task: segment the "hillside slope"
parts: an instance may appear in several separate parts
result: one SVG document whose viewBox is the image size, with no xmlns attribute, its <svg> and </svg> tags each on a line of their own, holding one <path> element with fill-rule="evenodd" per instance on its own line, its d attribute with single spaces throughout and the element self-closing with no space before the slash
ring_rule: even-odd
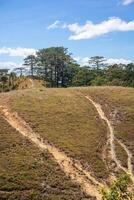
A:
<svg viewBox="0 0 134 200">
<path fill-rule="evenodd" d="M 87 193 L 88 195 L 95 196 L 100 200 L 99 190 L 117 176 L 123 171 L 130 173 L 133 181 L 134 161 L 134 154 L 133 150 L 134 145 L 133 141 L 134 121 L 134 89 L 115 87 L 91 87 L 89 88 L 52 89 L 29 89 L 16 91 L 1 95 L 0 99 L 1 113 L 14 129 L 18 128 L 20 133 L 28 133 L 26 135 L 30 140 L 30 134 L 35 134 L 36 139 L 39 139 L 52 155 L 66 175 L 69 176 L 76 185 L 81 185 L 81 189 Z M 62 155 L 62 159 L 60 161 L 58 157 Z M 17 127 L 13 121 L 17 121 Z M 71 199 L 78 199 L 78 197 L 74 197 Z M 114 156 L 110 156 L 112 151 Z M 60 155 L 57 157 L 56 151 Z M 111 126 L 112 132 L 109 131 Z M 73 172 L 69 170 L 73 168 Z M 17 112 L 17 115 L 12 113 Z"/>
<path fill-rule="evenodd" d="M 100 103 L 104 111 L 111 122 L 112 125 L 114 129 L 114 133 L 118 140 L 119 141 L 123 143 L 131 151 L 132 157 L 132 164 L 134 165 L 134 115 L 134 89 L 130 88 L 112 87 L 94 87 L 96 88 L 91 88 L 83 90 L 82 91 L 84 95 L 88 95 L 93 99 L 99 103 Z M 126 154 L 124 151 L 121 147 L 120 142 L 118 145 L 116 139 L 115 143 L 117 150 L 117 155 L 119 156 L 120 160 L 125 167 L 126 165 L 125 160 L 127 163 Z M 133 173 L 134 171 L 134 166 L 133 167 Z"/>
<path fill-rule="evenodd" d="M 59 199 L 82 199 L 87 196 L 80 190 L 79 191 L 79 186 L 75 185 L 71 181 L 64 173 L 60 168 L 56 162 L 52 158 L 52 157 L 47 150 L 41 151 L 27 139 L 21 135 L 10 126 L 4 119 L 0 117 L 0 177 L 0 199 L 3 200 L 7 199 L 10 200 L 16 199 L 19 200 L 28 200 L 30 199 L 35 200 L 54 199 L 52 200 Z"/>
</svg>

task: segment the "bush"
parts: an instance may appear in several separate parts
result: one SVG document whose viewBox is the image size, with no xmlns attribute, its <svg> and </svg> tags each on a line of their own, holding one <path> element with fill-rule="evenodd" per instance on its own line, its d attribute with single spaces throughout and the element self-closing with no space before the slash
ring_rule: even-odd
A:
<svg viewBox="0 0 134 200">
<path fill-rule="evenodd" d="M 125 82 L 119 79 L 113 79 L 112 81 L 108 82 L 108 84 L 106 85 L 113 86 L 125 86 Z"/>
<path fill-rule="evenodd" d="M 102 76 L 103 77 L 99 76 L 97 77 L 91 82 L 93 86 L 100 86 L 107 85 L 107 81 L 106 78 L 105 78 Z"/>
<path fill-rule="evenodd" d="M 134 196 L 133 196 L 132 192 L 129 191 L 129 187 L 132 183 L 129 175 L 127 174 L 125 174 L 123 175 L 116 180 L 108 190 L 103 189 L 102 192 L 103 198 L 101 199 L 106 200 L 132 200 Z"/>
</svg>

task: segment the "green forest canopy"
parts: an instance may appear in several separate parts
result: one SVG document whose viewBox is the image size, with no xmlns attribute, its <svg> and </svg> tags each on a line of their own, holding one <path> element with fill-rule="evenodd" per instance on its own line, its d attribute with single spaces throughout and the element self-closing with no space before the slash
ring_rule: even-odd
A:
<svg viewBox="0 0 134 200">
<path fill-rule="evenodd" d="M 71 54 L 69 53 L 67 48 L 61 47 L 50 47 L 52 48 L 41 49 L 36 52 L 36 55 L 31 55 L 27 56 L 24 60 L 24 64 L 22 67 L 14 69 L 10 74 L 8 70 L 2 69 L 0 71 L 0 87 L 1 91 L 10 90 L 15 88 L 15 80 L 18 75 L 22 76 L 26 76 L 28 67 L 30 73 L 28 74 L 32 78 L 37 78 L 42 79 L 46 83 L 47 87 L 59 87 L 82 86 L 90 86 L 94 85 L 99 86 L 104 85 L 125 86 L 134 87 L 134 64 L 132 63 L 127 65 L 119 64 L 110 65 L 106 64 L 106 59 L 102 56 L 96 56 L 89 58 L 89 64 L 86 66 L 81 66 L 73 59 Z"/>
</svg>

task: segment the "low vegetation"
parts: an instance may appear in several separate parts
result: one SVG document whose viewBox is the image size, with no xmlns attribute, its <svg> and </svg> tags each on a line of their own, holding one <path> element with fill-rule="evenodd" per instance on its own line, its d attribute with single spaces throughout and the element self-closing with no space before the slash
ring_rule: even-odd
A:
<svg viewBox="0 0 134 200">
<path fill-rule="evenodd" d="M 108 172 L 104 162 L 102 158 L 102 154 L 103 148 L 105 144 L 107 136 L 107 129 L 104 123 L 100 120 L 96 111 L 92 105 L 83 97 L 76 91 L 71 89 L 44 89 L 46 90 L 23 91 L 25 92 L 20 91 L 16 97 L 14 96 L 12 100 L 12 109 L 18 112 L 32 128 L 35 132 L 41 134 L 42 138 L 46 139 L 54 144 L 79 161 L 96 176 L 100 179 L 106 179 L 108 176 Z"/>
<path fill-rule="evenodd" d="M 95 101 L 100 103 L 101 104 L 103 109 L 107 114 L 108 118 L 111 120 L 114 127 L 115 135 L 116 133 L 117 138 L 124 142 L 131 151 L 133 155 L 133 165 L 134 163 L 134 133 L 133 135 L 134 129 L 134 91 L 132 88 L 114 87 L 93 87 L 89 88 L 80 90 L 86 95 L 90 95 Z M 121 145 L 119 151 L 119 145 L 118 147 L 118 154 L 122 163 L 124 163 L 126 156 L 123 151 Z"/>
<path fill-rule="evenodd" d="M 129 187 L 130 187 L 132 183 L 131 184 L 131 180 L 129 176 L 130 175 L 124 174 L 122 175 L 113 183 L 109 189 L 110 190 L 103 190 L 102 192 L 103 198 L 101 199 L 106 200 L 133 200 L 133 193 L 134 192 L 130 191 Z"/>
<path fill-rule="evenodd" d="M 42 87 L 42 82 L 30 79 L 27 83 L 32 84 L 29 89 L 14 91 L 7 93 L 0 94 L 0 104 L 8 106 L 13 112 L 15 111 L 27 122 L 34 132 L 38 134 L 45 140 L 62 150 L 68 155 L 82 164 L 85 169 L 89 170 L 92 174 L 100 183 L 104 182 L 109 184 L 111 179 L 111 172 L 115 171 L 114 175 L 118 175 L 123 172 L 116 171 L 116 165 L 109 158 L 109 154 L 105 160 L 106 146 L 108 138 L 108 131 L 107 124 L 102 120 L 93 104 L 84 97 L 88 96 L 96 102 L 100 103 L 103 110 L 114 128 L 116 153 L 117 157 L 120 161 L 123 167 L 127 168 L 127 153 L 123 147 L 117 142 L 120 141 L 128 147 L 133 157 L 132 163 L 134 167 L 134 144 L 133 140 L 134 124 L 134 92 L 132 88 L 114 87 L 92 87 L 60 88 L 58 89 L 54 88 L 48 89 Z M 48 152 L 41 152 L 31 143 L 8 125 L 8 123 L 1 117 L 0 122 L 3 126 L 0 130 L 0 139 L 1 143 L 0 148 L 1 153 L 0 164 L 0 193 L 2 200 L 22 199 L 26 200 L 31 199 L 35 200 L 42 199 L 81 199 L 88 198 L 80 189 L 80 187 L 73 183 L 61 170 L 52 158 Z M 129 190 L 129 176 L 126 175 L 118 180 L 107 190 L 103 191 L 103 200 L 132 200 L 131 196 L 124 198 L 124 194 Z M 120 191 L 120 183 L 123 187 L 124 191 Z M 110 169 L 113 165 L 113 171 Z M 123 197 L 121 196 L 121 192 L 123 192 Z"/>
<path fill-rule="evenodd" d="M 81 191 L 80 187 L 73 183 L 71 181 L 61 170 L 57 163 L 53 159 L 50 154 L 46 151 L 41 152 L 37 147 L 32 144 L 11 127 L 9 125 L 1 116 L 0 118 L 0 177 L 0 199 L 3 200 L 47 200 L 57 200 L 61 199 L 68 200 L 68 199 L 72 200 L 76 199 L 80 200 L 82 199 L 84 200 L 87 196 Z"/>
<path fill-rule="evenodd" d="M 122 165 L 126 168 L 127 168 L 127 161 L 128 157 L 125 151 L 120 145 L 116 140 L 115 145 L 116 154 L 120 161 Z"/>
</svg>

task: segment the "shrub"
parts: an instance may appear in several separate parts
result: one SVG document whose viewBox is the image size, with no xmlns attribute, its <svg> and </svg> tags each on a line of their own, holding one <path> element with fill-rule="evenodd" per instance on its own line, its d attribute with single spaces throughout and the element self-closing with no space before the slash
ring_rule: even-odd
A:
<svg viewBox="0 0 134 200">
<path fill-rule="evenodd" d="M 127 174 L 123 174 L 125 175 L 120 176 L 111 186 L 108 190 L 103 189 L 102 192 L 103 198 L 101 199 L 106 200 L 132 200 L 134 196 L 133 195 L 131 191 L 130 193 L 129 187 L 132 183 L 129 175 Z"/>
</svg>

